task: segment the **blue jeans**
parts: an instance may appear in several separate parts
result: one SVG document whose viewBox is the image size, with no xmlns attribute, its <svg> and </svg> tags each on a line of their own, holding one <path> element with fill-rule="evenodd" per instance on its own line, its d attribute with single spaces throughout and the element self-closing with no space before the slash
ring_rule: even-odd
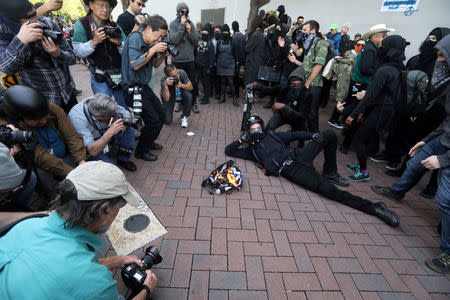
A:
<svg viewBox="0 0 450 300">
<path fill-rule="evenodd" d="M 404 197 L 406 192 L 413 188 L 425 173 L 428 170 L 422 165 L 421 161 L 431 156 L 445 154 L 449 149 L 440 143 L 440 137 L 437 137 L 426 144 L 419 153 L 407 162 L 407 168 L 399 180 L 391 186 L 391 192 L 400 198 Z M 438 189 L 435 197 L 435 201 L 438 207 L 441 217 L 442 226 L 441 241 L 441 249 L 450 255 L 450 201 L 449 197 L 450 193 L 450 167 L 446 168 L 440 169 L 438 177 Z"/>
<path fill-rule="evenodd" d="M 94 95 L 99 93 L 104 94 L 110 97 L 114 97 L 115 100 L 117 104 L 127 109 L 128 109 L 127 104 L 126 106 L 125 100 L 121 86 L 118 87 L 113 89 L 109 87 L 107 83 L 105 82 L 99 82 L 94 79 L 94 75 L 90 72 L 91 78 L 91 87 L 94 94 Z"/>
<path fill-rule="evenodd" d="M 129 148 L 133 148 L 134 144 L 135 134 L 135 130 L 130 127 L 122 133 L 119 133 L 114 136 L 113 139 L 117 138 L 120 140 L 120 144 L 122 147 Z M 114 164 L 114 163 L 109 154 L 102 151 L 97 155 L 93 157 L 90 158 L 89 161 L 96 161 L 100 160 L 106 162 Z M 122 161 L 126 161 L 130 160 L 130 156 L 122 154 L 119 152 L 118 156 L 117 154 L 117 159 Z"/>
</svg>

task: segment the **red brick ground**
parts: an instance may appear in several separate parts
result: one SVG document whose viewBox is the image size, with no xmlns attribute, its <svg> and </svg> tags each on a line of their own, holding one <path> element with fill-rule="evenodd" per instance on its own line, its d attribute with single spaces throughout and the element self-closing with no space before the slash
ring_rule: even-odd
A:
<svg viewBox="0 0 450 300">
<path fill-rule="evenodd" d="M 242 113 L 241 108 L 234 108 L 229 98 L 225 104 L 212 104 L 200 107 L 201 114 L 191 114 L 189 129 L 180 129 L 177 113 L 174 124 L 164 127 L 158 141 L 165 149 L 156 153 L 160 158 L 155 162 L 134 161 L 138 166 L 137 172 L 126 175 L 170 233 L 151 243 L 160 248 L 164 261 L 154 269 L 159 279 L 158 288 L 154 294 L 154 299 L 343 299 L 450 299 L 450 275 L 442 276 L 427 269 L 423 262 L 439 253 L 439 239 L 436 229 L 439 217 L 432 200 L 423 199 L 418 195 L 428 181 L 428 175 L 407 196 L 401 204 L 380 198 L 370 190 L 370 185 L 391 185 L 395 179 L 384 175 L 382 165 L 369 162 L 370 182 L 349 185 L 348 191 L 373 201 L 383 200 L 400 215 L 401 221 L 400 228 L 391 228 L 376 218 L 324 198 L 291 183 L 283 178 L 267 177 L 251 162 L 236 160 L 245 177 L 243 189 L 230 195 L 213 196 L 201 190 L 201 181 L 219 164 L 229 159 L 224 154 L 225 145 L 238 138 Z M 91 94 L 88 74 L 85 67 L 77 65 L 72 68 L 78 85 L 84 92 L 81 98 Z M 338 152 L 338 170 L 343 175 L 350 175 L 344 164 L 356 161 L 354 153 L 344 155 Z M 330 106 L 320 111 L 321 130 L 330 129 L 326 122 L 330 113 Z M 254 111 L 268 120 L 271 111 L 263 108 L 264 100 L 255 105 Z M 323 159 L 320 155 L 315 162 L 320 171 Z M 120 292 L 126 293 L 117 272 Z M 185 135 L 189 130 L 197 134 L 192 137 Z M 114 250 L 110 248 L 107 255 L 114 255 Z"/>
</svg>

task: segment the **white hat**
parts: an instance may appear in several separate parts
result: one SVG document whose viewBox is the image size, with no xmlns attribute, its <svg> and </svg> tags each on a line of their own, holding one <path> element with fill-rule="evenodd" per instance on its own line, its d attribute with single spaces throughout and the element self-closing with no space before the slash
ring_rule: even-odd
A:
<svg viewBox="0 0 450 300">
<path fill-rule="evenodd" d="M 368 39 L 373 35 L 377 33 L 384 32 L 392 32 L 396 30 L 392 28 L 387 28 L 386 24 L 375 24 L 377 25 L 372 26 L 369 31 L 365 33 L 362 37 L 363 40 L 367 40 Z"/>
<path fill-rule="evenodd" d="M 100 200 L 110 199 L 121 196 L 132 206 L 137 207 L 139 203 L 140 197 L 131 186 L 126 179 L 124 173 L 115 165 L 101 161 L 93 161 L 91 162 L 87 162 L 80 165 L 69 173 L 66 178 L 72 182 L 76 188 L 77 200 L 83 201 Z"/>
</svg>

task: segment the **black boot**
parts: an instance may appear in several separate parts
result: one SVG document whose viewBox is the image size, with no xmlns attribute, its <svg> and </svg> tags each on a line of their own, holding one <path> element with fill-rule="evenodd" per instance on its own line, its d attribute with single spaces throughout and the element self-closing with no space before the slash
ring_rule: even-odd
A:
<svg viewBox="0 0 450 300">
<path fill-rule="evenodd" d="M 374 204 L 375 208 L 375 216 L 376 216 L 384 221 L 388 224 L 393 227 L 398 227 L 400 223 L 400 220 L 397 214 L 393 211 L 389 209 L 388 208 L 384 202 L 378 202 Z"/>
<path fill-rule="evenodd" d="M 217 103 L 219 104 L 224 103 L 225 103 L 225 92 L 221 92 L 220 97 Z"/>
<path fill-rule="evenodd" d="M 236 107 L 240 106 L 239 105 L 237 100 L 236 97 L 233 96 L 233 105 Z"/>
<path fill-rule="evenodd" d="M 264 108 L 271 108 L 274 103 L 275 100 L 274 97 L 271 97 L 269 101 L 265 106 L 264 104 Z"/>
</svg>

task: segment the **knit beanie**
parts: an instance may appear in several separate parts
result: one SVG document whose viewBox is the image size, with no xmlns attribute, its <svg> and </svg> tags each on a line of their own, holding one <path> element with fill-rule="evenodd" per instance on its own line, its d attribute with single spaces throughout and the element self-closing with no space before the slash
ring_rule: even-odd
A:
<svg viewBox="0 0 450 300">
<path fill-rule="evenodd" d="M 0 190 L 7 190 L 12 189 L 20 185 L 22 181 L 22 171 L 16 163 L 11 155 L 9 149 L 1 143 L 0 144 Z"/>
</svg>

